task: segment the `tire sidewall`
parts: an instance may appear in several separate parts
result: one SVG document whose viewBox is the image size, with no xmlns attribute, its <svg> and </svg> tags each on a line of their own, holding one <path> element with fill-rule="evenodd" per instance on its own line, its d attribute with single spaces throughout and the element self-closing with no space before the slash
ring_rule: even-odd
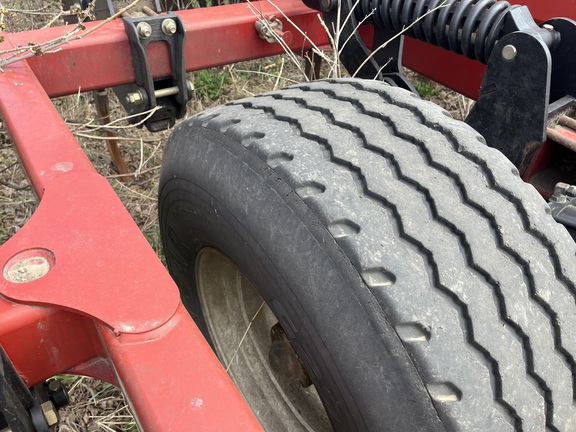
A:
<svg viewBox="0 0 576 432">
<path fill-rule="evenodd" d="M 332 237 L 306 205 L 272 169 L 225 134 L 203 127 L 192 119 L 180 127 L 186 127 L 186 133 L 175 133 L 167 146 L 160 192 L 160 225 L 168 265 L 181 291 L 183 301 L 205 335 L 209 339 L 196 288 L 194 273 L 196 256 L 203 247 L 214 247 L 228 256 L 254 285 L 277 317 L 304 363 L 337 430 L 383 430 L 387 425 L 380 423 L 386 418 L 400 430 L 436 430 L 439 424 L 424 387 L 399 340 L 384 316 L 370 316 L 365 307 L 366 299 L 357 297 L 367 291 L 361 279 Z M 415 426 L 414 416 L 419 416 L 421 427 Z M 402 420 L 411 426 L 402 429 Z"/>
</svg>

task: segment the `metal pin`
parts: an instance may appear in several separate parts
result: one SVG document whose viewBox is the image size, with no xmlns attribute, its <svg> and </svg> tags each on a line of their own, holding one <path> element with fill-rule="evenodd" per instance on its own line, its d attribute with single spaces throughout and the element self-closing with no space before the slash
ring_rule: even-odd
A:
<svg viewBox="0 0 576 432">
<path fill-rule="evenodd" d="M 517 48 L 513 45 L 505 45 L 502 51 L 502 56 L 505 60 L 510 61 L 514 60 L 516 57 L 518 53 Z"/>
</svg>

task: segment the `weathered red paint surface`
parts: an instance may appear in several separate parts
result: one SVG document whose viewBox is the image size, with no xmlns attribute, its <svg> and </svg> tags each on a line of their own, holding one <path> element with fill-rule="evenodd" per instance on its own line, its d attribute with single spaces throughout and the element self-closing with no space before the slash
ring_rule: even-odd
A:
<svg viewBox="0 0 576 432">
<path fill-rule="evenodd" d="M 236 4 L 177 12 L 184 21 L 186 30 L 185 61 L 186 69 L 190 71 L 283 53 L 281 44 L 271 44 L 260 39 L 255 29 L 255 22 L 259 14 L 266 16 L 274 15 L 284 22 L 284 31 L 290 31 L 293 36 L 289 47 L 296 52 L 302 52 L 311 46 L 309 40 L 313 40 L 318 45 L 328 45 L 328 38 L 318 19 L 318 12 L 306 8 L 300 0 L 280 0 L 282 13 L 268 2 Z M 38 79 L 50 97 L 58 96 L 134 82 L 135 78 L 127 37 L 121 20 L 116 20 L 84 38 L 63 46 L 61 51 L 42 57 L 29 59 L 29 63 Z M 167 54 L 160 44 L 150 44 L 148 51 L 152 74 L 156 77 L 168 76 L 170 72 Z M 45 41 L 62 34 L 62 30 L 57 28 L 16 34 L 9 36 L 15 45 L 25 45 L 31 41 Z M 91 28 L 96 23 L 88 23 L 86 28 Z M 306 30 L 305 37 L 297 28 Z M 284 15 L 289 17 L 292 23 L 288 22 Z"/>
<path fill-rule="evenodd" d="M 0 112 L 40 202 L 38 209 L 24 227 L 0 248 L 0 342 L 27 383 L 31 385 L 65 371 L 83 372 L 89 375 L 119 383 L 133 406 L 140 424 L 150 430 L 261 430 L 258 423 L 180 302 L 178 289 L 107 181 L 98 175 L 60 117 L 27 62 L 8 66 L 0 76 Z M 49 267 L 40 278 L 28 278 L 25 269 L 21 280 L 10 270 L 23 259 L 37 256 L 43 256 Z"/>
</svg>

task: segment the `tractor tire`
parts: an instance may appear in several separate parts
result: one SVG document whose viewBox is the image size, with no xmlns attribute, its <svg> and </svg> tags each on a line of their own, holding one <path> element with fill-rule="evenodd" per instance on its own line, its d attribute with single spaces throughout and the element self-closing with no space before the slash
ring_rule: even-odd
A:
<svg viewBox="0 0 576 432">
<path fill-rule="evenodd" d="M 567 231 L 551 219 L 548 206 L 532 187 L 522 182 L 515 167 L 500 153 L 486 146 L 482 136 L 440 108 L 403 90 L 372 81 L 345 79 L 306 83 L 205 111 L 180 124 L 168 140 L 159 191 L 160 228 L 168 267 L 181 291 L 182 300 L 227 367 L 244 364 L 231 374 L 238 381 L 254 374 L 248 387 L 237 384 L 267 429 L 277 431 L 283 418 L 268 422 L 266 416 L 274 407 L 263 408 L 248 394 L 260 381 L 277 379 L 267 368 L 257 371 L 250 365 L 267 360 L 268 331 L 277 319 L 316 388 L 335 431 L 576 431 L 575 387 L 576 355 L 576 248 Z M 262 303 L 252 294 L 241 294 L 255 289 L 266 304 L 267 323 L 252 335 Z M 285 430 L 313 430 L 317 427 L 305 419 L 300 427 L 286 426 Z M 230 317 L 237 312 L 242 323 L 233 334 L 221 334 L 236 326 Z M 242 341 L 253 346 L 241 355 L 237 354 Z M 266 389 L 260 398 L 275 399 Z"/>
</svg>

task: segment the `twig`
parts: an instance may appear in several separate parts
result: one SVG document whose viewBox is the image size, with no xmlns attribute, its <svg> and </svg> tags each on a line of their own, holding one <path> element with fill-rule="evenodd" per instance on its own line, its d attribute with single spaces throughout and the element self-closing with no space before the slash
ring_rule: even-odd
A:
<svg viewBox="0 0 576 432">
<path fill-rule="evenodd" d="M 162 165 L 156 165 L 156 166 L 143 170 L 135 172 L 123 174 L 120 174 L 105 176 L 106 179 L 112 179 L 124 177 L 128 176 L 132 176 L 137 177 L 141 175 L 145 174 L 149 172 L 154 171 L 162 167 Z M 151 197 L 145 197 L 148 199 Z"/>
<path fill-rule="evenodd" d="M 159 141 L 157 145 L 155 147 L 153 151 L 149 157 L 145 160 L 143 164 L 144 166 L 148 164 L 148 163 L 156 154 L 162 145 L 164 143 L 160 140 L 157 141 Z"/>
<path fill-rule="evenodd" d="M 127 137 L 125 136 L 117 137 L 101 136 L 82 133 L 73 131 L 73 135 L 84 138 L 90 139 L 107 141 L 107 140 L 130 141 L 128 142 L 141 141 L 147 143 L 156 143 L 161 140 L 154 140 L 150 139 L 146 140 L 136 137 Z M 107 131 L 104 128 L 103 131 Z"/>
<path fill-rule="evenodd" d="M 387 46 L 391 42 L 400 37 L 407 31 L 415 25 L 420 21 L 425 18 L 432 13 L 436 12 L 438 10 L 447 6 L 446 4 L 447 0 L 444 0 L 440 5 L 428 11 L 424 14 L 419 17 L 415 20 L 409 25 L 404 27 L 401 31 L 384 43 L 375 49 L 373 49 L 371 53 L 361 64 L 352 75 L 354 78 L 359 72 L 373 57 L 376 53 Z M 377 72 L 377 73 L 374 79 L 376 79 L 385 65 Z"/>
<path fill-rule="evenodd" d="M 83 127 L 89 128 L 94 131 L 110 129 L 110 130 L 123 129 L 127 129 L 139 126 L 143 124 L 157 111 L 163 107 L 161 106 L 157 106 L 149 110 L 134 114 L 125 116 L 114 120 L 109 123 L 105 125 L 93 125 L 92 123 L 96 119 L 92 119 L 87 123 L 79 126 L 76 130 L 81 130 L 82 126 Z M 133 118 L 143 116 L 141 115 L 146 115 L 143 119 L 138 122 L 134 124 L 119 126 L 114 126 L 114 124 L 119 122 Z"/>
<path fill-rule="evenodd" d="M 28 185 L 15 185 L 11 183 L 0 180 L 0 184 L 1 184 L 11 189 L 18 190 L 23 190 L 28 189 L 31 187 Z"/>
<path fill-rule="evenodd" d="M 141 0 L 136 0 L 105 20 L 102 21 L 90 29 L 78 34 L 80 32 L 86 29 L 82 23 L 76 24 L 73 29 L 61 36 L 46 42 L 33 44 L 25 47 L 21 47 L 17 48 L 18 52 L 4 59 L 0 60 L 0 70 L 7 65 L 35 56 L 41 56 L 53 52 L 54 49 L 62 45 L 67 44 L 75 40 L 79 40 L 96 31 L 116 18 L 120 16 L 138 4 Z M 5 52 L 0 52 L 0 54 L 5 54 L 14 50 L 9 50 Z"/>
<path fill-rule="evenodd" d="M 2 173 L 8 170 L 13 167 L 19 163 L 20 162 L 16 161 L 2 169 L 0 169 L 0 173 Z"/>
<path fill-rule="evenodd" d="M 7 12 L 12 13 L 33 14 L 52 14 L 49 12 L 40 12 L 52 7 L 52 4 L 47 4 L 37 9 L 31 9 L 27 10 L 19 9 L 15 9 L 5 8 L 4 10 Z M 2 8 L 2 6 L 0 3 L 0 8 Z"/>
<path fill-rule="evenodd" d="M 116 175 L 118 176 L 113 179 L 115 179 L 117 184 L 128 191 L 128 192 L 137 196 L 139 196 L 145 199 L 145 200 L 156 201 L 156 198 L 154 197 L 147 196 L 132 189 L 127 186 L 123 183 L 118 180 L 117 177 L 120 176 L 125 176 L 123 175 Z"/>
<path fill-rule="evenodd" d="M 273 90 L 276 90 L 278 87 L 280 80 L 282 76 L 284 65 L 284 57 L 282 57 L 282 59 L 279 74 L 278 72 L 277 78 L 274 85 Z"/>
<path fill-rule="evenodd" d="M 254 321 L 261 310 L 265 304 L 264 300 L 252 318 L 247 327 L 232 357 L 228 363 L 225 369 L 226 372 L 228 372 L 233 362 L 237 355 L 239 350 L 245 339 Z"/>
</svg>

